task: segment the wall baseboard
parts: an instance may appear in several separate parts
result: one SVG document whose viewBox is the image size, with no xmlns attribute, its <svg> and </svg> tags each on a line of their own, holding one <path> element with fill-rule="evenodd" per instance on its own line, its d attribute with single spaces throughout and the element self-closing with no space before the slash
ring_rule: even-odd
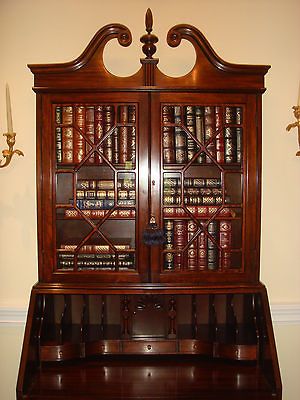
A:
<svg viewBox="0 0 300 400">
<path fill-rule="evenodd" d="M 300 304 L 294 303 L 289 304 L 276 304 L 270 305 L 272 319 L 274 324 L 300 324 Z M 25 325 L 27 314 L 27 309 L 23 308 L 4 307 L 0 307 L 0 325 L 7 325 L 14 326 Z"/>
</svg>

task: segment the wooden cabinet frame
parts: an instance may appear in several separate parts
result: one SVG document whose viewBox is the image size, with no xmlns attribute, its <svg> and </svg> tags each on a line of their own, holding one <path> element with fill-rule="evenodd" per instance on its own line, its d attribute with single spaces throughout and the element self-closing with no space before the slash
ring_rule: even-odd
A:
<svg viewBox="0 0 300 400">
<path fill-rule="evenodd" d="M 152 33 L 152 15 L 149 9 L 146 15 L 146 34 L 141 39 L 145 56 L 137 73 L 129 77 L 116 77 L 107 71 L 103 62 L 103 50 L 108 41 L 116 38 L 123 47 L 131 44 L 131 32 L 123 25 L 111 24 L 100 29 L 82 54 L 74 61 L 62 64 L 28 65 L 34 75 L 34 90 L 37 95 L 37 158 L 39 282 L 32 289 L 17 386 L 17 399 L 191 399 L 281 399 L 281 381 L 266 289 L 259 281 L 261 165 L 261 97 L 264 90 L 264 77 L 270 66 L 229 64 L 219 57 L 199 30 L 189 25 L 177 25 L 168 31 L 167 42 L 176 48 L 184 38 L 193 44 L 196 54 L 196 64 L 185 77 L 174 78 L 164 75 L 158 68 L 158 59 L 153 58 L 157 37 Z M 189 131 L 188 118 L 195 118 L 195 112 L 212 112 L 221 122 L 204 141 Z M 106 131 L 95 140 L 88 137 L 88 128 L 75 119 L 74 114 L 83 110 L 86 119 L 88 108 L 109 110 L 96 118 L 106 118 Z M 185 147 L 177 144 L 172 151 L 191 151 L 184 162 L 165 158 L 168 148 L 163 139 L 167 129 L 180 135 Z M 165 242 L 150 246 L 143 239 L 151 217 L 163 232 Z M 68 128 L 72 143 L 71 150 L 77 161 L 64 161 L 62 131 Z M 206 240 L 205 254 L 207 267 L 200 266 L 199 258 L 191 258 L 191 251 L 200 248 L 201 240 Z M 130 163 L 120 149 L 120 137 L 126 141 L 130 129 L 132 152 Z M 224 243 L 221 222 L 227 221 L 230 231 Z M 186 232 L 192 223 L 194 231 L 175 236 L 174 225 Z M 235 120 L 226 119 L 226 112 L 235 112 Z M 211 147 L 216 144 L 220 147 L 218 156 Z M 174 120 L 168 119 L 164 113 L 171 111 Z M 68 112 L 69 123 L 63 117 L 61 111 Z M 227 142 L 227 150 L 222 147 L 223 135 Z"/>
</svg>

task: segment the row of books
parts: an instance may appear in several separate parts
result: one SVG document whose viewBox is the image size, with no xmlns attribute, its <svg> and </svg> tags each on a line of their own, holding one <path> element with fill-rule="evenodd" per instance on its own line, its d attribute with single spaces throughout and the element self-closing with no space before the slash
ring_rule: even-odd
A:
<svg viewBox="0 0 300 400">
<path fill-rule="evenodd" d="M 78 269 L 86 269 L 90 270 L 105 269 L 114 269 L 119 268 L 126 269 L 130 269 L 134 268 L 134 254 L 130 253 L 117 255 L 113 253 L 106 253 L 98 254 L 92 253 L 78 254 L 75 261 L 75 254 L 69 254 L 59 253 L 58 256 L 57 265 L 58 269 L 69 269 L 73 270 L 76 264 Z"/>
<path fill-rule="evenodd" d="M 163 207 L 163 214 L 165 218 L 188 218 L 190 213 L 197 218 L 203 218 L 210 217 L 214 215 L 220 218 L 227 217 L 232 217 L 232 218 L 236 217 L 236 210 L 232 208 L 216 206 L 189 206 L 185 207 Z"/>
<path fill-rule="evenodd" d="M 184 178 L 183 182 L 183 186 L 189 188 L 221 188 L 221 182 L 222 184 L 221 178 L 198 178 L 193 177 L 189 178 Z M 181 181 L 180 177 L 164 177 L 164 188 L 173 188 L 180 187 L 181 183 Z"/>
<path fill-rule="evenodd" d="M 115 248 L 116 251 L 125 251 L 132 250 L 129 244 L 115 244 L 113 245 L 114 247 L 107 245 L 98 245 L 92 244 L 90 245 L 85 245 L 81 246 L 78 250 L 78 254 L 89 254 L 87 253 L 95 254 L 93 253 L 107 254 L 112 253 L 114 249 Z M 78 245 L 74 244 L 61 244 L 60 248 L 58 250 L 57 248 L 57 253 L 73 253 L 77 251 Z"/>
<path fill-rule="evenodd" d="M 213 196 L 185 196 L 183 199 L 183 204 L 186 205 L 222 205 L 223 203 L 223 199 L 222 195 L 215 196 L 211 195 Z M 181 196 L 174 196 L 164 195 L 163 201 L 165 206 L 172 205 L 181 205 L 182 201 Z"/>
<path fill-rule="evenodd" d="M 223 204 L 223 191 L 221 187 L 221 179 L 217 178 L 184 178 L 183 185 L 183 199 L 182 196 L 182 190 L 179 177 L 172 178 L 165 178 L 164 180 L 163 201 L 164 205 L 179 205 L 183 202 L 184 205 L 219 205 Z"/>
<path fill-rule="evenodd" d="M 206 163 L 212 163 L 214 158 L 219 163 L 224 163 L 228 164 L 241 162 L 242 142 L 242 107 L 202 106 L 178 106 L 164 105 L 162 111 L 162 118 L 163 156 L 164 164 L 185 164 L 193 159 L 195 163 L 201 164 Z M 199 154 L 201 144 L 201 151 Z"/>
<path fill-rule="evenodd" d="M 164 227 L 166 239 L 164 258 L 164 269 L 169 270 L 210 270 L 227 269 L 231 267 L 231 251 L 230 253 L 232 238 L 232 225 L 230 220 L 214 220 L 209 223 L 207 227 L 207 232 L 199 229 L 198 224 L 193 220 L 176 220 L 166 219 L 164 222 Z M 188 242 L 192 241 L 185 252 L 183 250 Z"/>
<path fill-rule="evenodd" d="M 236 210 L 232 208 L 227 207 L 211 206 L 188 206 L 184 208 L 178 207 L 163 207 L 163 214 L 165 218 L 187 218 L 190 216 L 189 213 L 198 218 L 205 218 L 210 217 L 214 215 L 218 217 L 218 218 L 229 217 L 233 218 L 236 217 Z M 75 209 L 69 208 L 71 209 L 64 209 L 64 217 L 71 219 L 75 219 L 80 218 L 83 213 L 87 218 L 95 219 L 100 219 L 106 216 L 109 211 L 107 210 L 83 210 L 80 212 Z M 109 219 L 131 219 L 135 218 L 136 213 L 135 209 L 116 209 L 110 214 Z"/>
<path fill-rule="evenodd" d="M 79 189 L 85 190 L 106 189 L 104 190 L 114 189 L 114 180 L 112 179 L 79 179 L 76 184 L 76 188 Z M 120 189 L 134 189 L 135 187 L 135 179 L 118 179 L 117 182 L 117 187 Z M 131 174 L 129 175 L 133 175 L 135 174 Z"/>
<path fill-rule="evenodd" d="M 86 199 L 77 199 L 76 202 L 76 206 L 81 210 L 109 210 L 115 206 L 115 200 L 113 199 L 94 199 L 90 200 Z M 117 205 L 122 207 L 130 207 L 135 206 L 135 199 L 118 199 L 117 201 Z M 73 204 L 73 200 L 70 200 L 70 203 Z"/>
<path fill-rule="evenodd" d="M 92 105 L 74 105 L 56 106 L 55 111 L 55 121 L 56 147 L 57 163 L 72 164 L 80 163 L 90 151 L 87 163 L 92 164 L 101 164 L 105 162 L 105 159 L 112 163 L 116 164 L 135 163 L 136 155 L 136 107 L 133 105 L 119 105 L 96 104 Z M 100 153 L 91 151 L 96 144 Z"/>
<path fill-rule="evenodd" d="M 80 214 L 80 212 L 75 209 L 64 209 L 64 216 L 69 219 L 76 219 L 82 217 L 81 213 L 82 213 L 87 217 L 91 219 L 100 219 L 106 216 L 105 215 L 110 211 L 101 209 L 102 210 L 96 209 L 83 209 Z M 135 218 L 136 213 L 134 209 L 116 209 L 110 214 L 109 219 L 131 219 Z"/>
<path fill-rule="evenodd" d="M 76 206 L 83 210 L 108 210 L 115 206 L 115 197 L 114 180 L 103 180 L 86 179 L 82 180 L 78 180 L 76 184 Z M 135 180 L 125 179 L 121 179 L 117 181 L 117 204 L 120 206 L 134 206 L 136 197 L 135 188 Z M 69 203 L 73 203 L 73 199 L 71 199 Z"/>
<path fill-rule="evenodd" d="M 79 199 L 85 199 L 89 200 L 96 199 L 114 199 L 115 197 L 115 191 L 113 190 L 82 190 L 77 189 L 76 192 L 76 198 Z M 117 195 L 118 199 L 122 200 L 123 199 L 135 199 L 135 190 L 119 189 L 117 191 Z"/>
</svg>

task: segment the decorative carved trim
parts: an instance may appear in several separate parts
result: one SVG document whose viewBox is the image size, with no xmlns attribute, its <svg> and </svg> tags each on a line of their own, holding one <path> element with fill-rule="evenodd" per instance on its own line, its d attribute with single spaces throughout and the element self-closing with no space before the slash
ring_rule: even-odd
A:
<svg viewBox="0 0 300 400">
<path fill-rule="evenodd" d="M 142 48 L 143 53 L 146 55 L 146 59 L 152 59 L 153 54 L 156 52 L 156 48 L 155 43 L 157 43 L 158 39 L 156 35 L 152 34 L 153 18 L 151 10 L 150 11 L 149 7 L 146 13 L 145 22 L 147 34 L 143 35 L 140 39 L 140 41 L 144 44 Z"/>
<path fill-rule="evenodd" d="M 103 57 L 103 51 L 107 42 L 115 38 L 117 38 L 120 45 L 127 48 L 132 42 L 132 38 L 130 30 L 126 26 L 119 24 L 109 24 L 100 29 L 95 35 L 81 55 L 74 60 L 66 63 L 48 64 L 29 64 L 28 66 L 34 74 L 43 73 L 44 70 L 47 70 L 47 73 L 58 73 L 75 71 L 84 67 L 93 64 L 98 63 L 104 66 Z"/>
<path fill-rule="evenodd" d="M 185 39 L 192 43 L 195 49 L 197 55 L 197 59 L 196 64 L 200 57 L 200 52 L 209 60 L 212 65 L 218 69 L 228 73 L 255 74 L 266 74 L 270 67 L 271 66 L 259 65 L 249 65 L 235 64 L 227 62 L 222 59 L 218 56 L 202 33 L 198 29 L 193 26 L 185 24 L 180 24 L 175 26 L 170 29 L 167 35 L 167 42 L 170 47 L 176 47 L 180 45 L 182 39 Z"/>
</svg>

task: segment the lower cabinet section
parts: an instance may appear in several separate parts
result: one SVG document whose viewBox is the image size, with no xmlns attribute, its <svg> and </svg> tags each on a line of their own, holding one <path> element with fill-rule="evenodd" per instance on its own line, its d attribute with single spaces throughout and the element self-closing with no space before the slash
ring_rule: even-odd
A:
<svg viewBox="0 0 300 400">
<path fill-rule="evenodd" d="M 239 290 L 199 291 L 188 294 L 172 293 L 169 289 L 166 293 L 132 294 L 128 293 L 108 294 L 95 291 L 89 294 L 65 290 L 53 294 L 48 290 L 33 289 L 17 386 L 17 399 L 180 399 L 248 399 L 281 399 L 281 384 L 266 293 L 262 285 L 258 290 Z"/>
</svg>

